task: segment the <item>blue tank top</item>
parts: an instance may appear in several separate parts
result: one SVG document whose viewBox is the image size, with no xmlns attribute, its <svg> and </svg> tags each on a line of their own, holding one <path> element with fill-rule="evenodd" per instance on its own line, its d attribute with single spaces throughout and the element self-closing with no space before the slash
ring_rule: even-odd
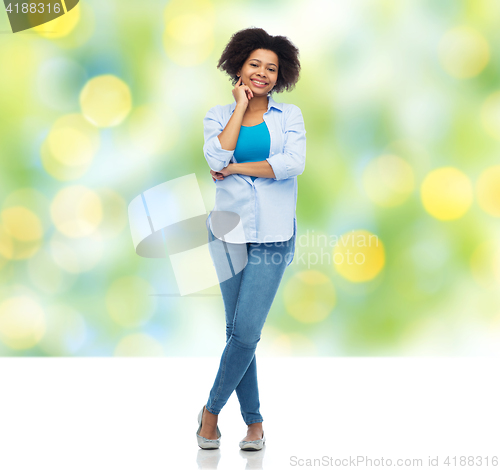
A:
<svg viewBox="0 0 500 470">
<path fill-rule="evenodd" d="M 238 163 L 264 161 L 269 157 L 270 147 L 271 144 L 269 131 L 265 121 L 257 125 L 251 126 L 241 126 L 239 135 L 236 147 L 234 151 L 234 157 Z M 258 177 L 251 176 L 252 182 Z"/>
</svg>

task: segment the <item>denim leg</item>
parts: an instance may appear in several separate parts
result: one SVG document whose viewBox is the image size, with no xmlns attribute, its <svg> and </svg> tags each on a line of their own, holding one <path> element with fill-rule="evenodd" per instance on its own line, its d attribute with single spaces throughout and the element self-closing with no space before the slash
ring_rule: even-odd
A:
<svg viewBox="0 0 500 470">
<path fill-rule="evenodd" d="M 240 411 L 246 424 L 250 424 L 254 422 L 262 422 L 263 418 L 259 411 L 260 406 L 257 377 L 256 358 L 255 353 L 253 359 L 243 377 L 235 390 L 240 404 Z M 226 318 L 226 342 L 228 341 L 233 331 L 233 325 L 243 270 L 232 278 L 220 283 L 224 303 Z"/>
<path fill-rule="evenodd" d="M 235 390 L 240 404 L 240 411 L 244 421 L 247 425 L 258 422 L 263 422 L 263 418 L 260 412 L 260 405 L 258 385 L 257 374 L 256 356 L 254 352 L 253 358 L 247 370 Z"/>
<path fill-rule="evenodd" d="M 256 364 L 256 358 L 254 354 L 254 357 L 241 381 L 236 388 L 236 392 L 240 403 L 240 411 L 244 421 L 248 424 L 255 422 L 261 422 L 263 419 L 259 411 L 260 406 L 258 388 Z M 235 274 L 231 259 L 226 253 L 227 259 L 230 265 L 233 276 L 219 284 L 223 298 L 226 321 L 226 343 L 229 339 L 233 330 L 233 323 L 243 270 Z M 212 251 L 212 257 L 224 256 L 221 249 Z M 209 228 L 209 243 L 215 239 Z M 220 263 L 214 263 L 217 269 Z"/>
<path fill-rule="evenodd" d="M 265 322 L 285 270 L 289 255 L 294 247 L 294 237 L 287 242 L 282 243 L 254 244 L 248 244 L 248 262 L 243 270 L 238 297 L 236 305 L 232 332 L 228 339 L 220 362 L 220 366 L 206 406 L 211 413 L 218 414 L 229 398 L 232 393 L 240 383 L 254 360 L 255 351 Z M 242 386 L 240 393 L 243 403 L 258 403 L 258 397 L 255 393 L 255 389 L 249 389 Z M 242 412 L 246 423 L 257 422 L 262 420 L 260 416 L 253 419 Z M 248 379 L 252 384 L 256 377 L 256 364 L 255 367 L 255 376 L 249 375 Z M 259 414 L 257 408 L 255 416 Z"/>
</svg>

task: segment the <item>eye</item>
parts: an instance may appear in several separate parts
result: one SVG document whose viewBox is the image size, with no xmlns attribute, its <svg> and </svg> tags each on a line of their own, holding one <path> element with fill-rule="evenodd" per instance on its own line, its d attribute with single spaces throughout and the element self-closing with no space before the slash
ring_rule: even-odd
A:
<svg viewBox="0 0 500 470">
<path fill-rule="evenodd" d="M 249 65 L 253 66 L 257 66 L 257 64 L 253 63 Z M 271 69 L 273 68 L 269 69 L 271 72 L 275 72 L 275 69 Z"/>
</svg>

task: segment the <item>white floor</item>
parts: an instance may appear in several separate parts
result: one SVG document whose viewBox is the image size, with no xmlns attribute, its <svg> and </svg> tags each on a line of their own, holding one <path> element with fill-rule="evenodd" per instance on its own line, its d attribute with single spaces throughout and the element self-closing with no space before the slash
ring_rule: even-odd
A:
<svg viewBox="0 0 500 470">
<path fill-rule="evenodd" d="M 392 466 L 398 465 L 396 459 L 423 459 L 406 467 L 428 467 L 428 458 L 439 458 L 437 468 L 460 468 L 460 457 L 482 458 L 482 467 L 495 467 L 493 457 L 500 458 L 500 379 L 498 358 L 258 358 L 261 409 L 267 441 L 264 451 L 242 452 L 237 445 L 247 432 L 240 414 L 237 398 L 234 393 L 218 417 L 222 436 L 220 450 L 200 450 L 196 443 L 197 415 L 206 400 L 218 366 L 218 358 L 0 358 L 0 469 L 48 469 L 52 470 L 105 469 L 115 470 L 254 469 L 325 468 L 337 466 L 367 468 L 361 459 L 372 459 L 371 467 L 391 466 L 376 459 L 392 459 Z"/>
</svg>

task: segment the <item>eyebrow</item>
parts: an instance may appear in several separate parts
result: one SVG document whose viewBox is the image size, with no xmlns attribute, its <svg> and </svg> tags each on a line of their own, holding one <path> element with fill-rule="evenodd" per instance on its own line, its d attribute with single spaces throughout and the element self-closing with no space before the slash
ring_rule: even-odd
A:
<svg viewBox="0 0 500 470">
<path fill-rule="evenodd" d="M 273 63 L 268 63 L 268 65 L 275 65 L 273 66 L 277 67 L 277 65 Z M 254 60 L 260 62 L 262 61 L 258 59 L 257 59 L 251 59 L 249 60 Z"/>
</svg>

